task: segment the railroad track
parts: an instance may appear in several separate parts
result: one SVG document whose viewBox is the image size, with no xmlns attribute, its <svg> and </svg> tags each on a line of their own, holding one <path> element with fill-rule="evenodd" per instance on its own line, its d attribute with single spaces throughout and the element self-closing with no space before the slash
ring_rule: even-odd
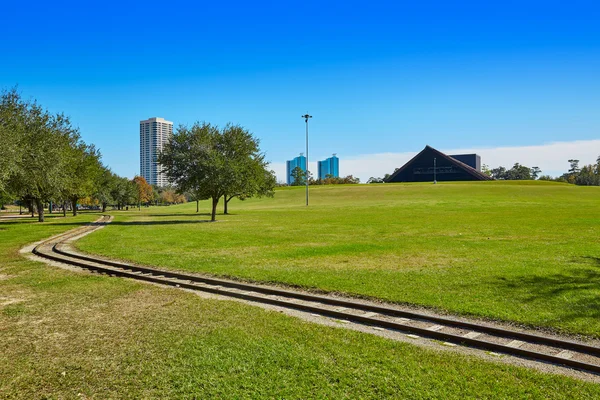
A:
<svg viewBox="0 0 600 400">
<path fill-rule="evenodd" d="M 600 348 L 583 343 L 545 336 L 424 314 L 373 304 L 367 304 L 350 300 L 288 290 L 221 279 L 197 276 L 112 261 L 76 253 L 65 242 L 110 223 L 111 217 L 104 216 L 96 222 L 67 232 L 42 242 L 33 249 L 33 253 L 44 258 L 101 273 L 225 296 L 259 303 L 272 305 L 370 326 L 382 330 L 388 329 L 405 333 L 409 335 L 439 340 L 446 344 L 467 346 L 497 353 L 501 353 L 568 367 L 600 375 Z"/>
</svg>

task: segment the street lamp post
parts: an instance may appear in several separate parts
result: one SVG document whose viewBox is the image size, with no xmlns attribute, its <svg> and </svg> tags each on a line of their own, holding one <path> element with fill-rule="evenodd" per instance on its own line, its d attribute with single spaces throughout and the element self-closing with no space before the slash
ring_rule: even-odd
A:
<svg viewBox="0 0 600 400">
<path fill-rule="evenodd" d="M 306 166 L 305 171 L 306 177 L 305 175 L 306 185 L 306 206 L 310 205 L 309 204 L 309 179 L 308 170 L 309 156 L 308 135 L 308 119 L 313 117 L 307 113 L 307 114 L 300 116 L 305 119 L 306 129 Z"/>
</svg>

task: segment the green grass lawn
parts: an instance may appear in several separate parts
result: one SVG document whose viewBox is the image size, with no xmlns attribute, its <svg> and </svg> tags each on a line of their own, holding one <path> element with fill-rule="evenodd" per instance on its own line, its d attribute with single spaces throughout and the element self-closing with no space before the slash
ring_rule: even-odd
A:
<svg viewBox="0 0 600 400">
<path fill-rule="evenodd" d="M 177 289 L 159 287 L 117 278 L 71 272 L 28 260 L 18 254 L 19 247 L 97 218 L 95 214 L 84 214 L 76 218 L 48 218 L 49 222 L 41 224 L 24 220 L 0 222 L 0 399 L 159 398 L 437 398 L 450 399 L 479 398 L 599 398 L 600 386 L 563 377 L 482 361 L 477 358 L 433 351 L 357 332 L 311 324 L 274 312 L 229 301 L 207 300 Z M 198 224 L 210 229 L 232 225 L 235 219 L 254 214 L 248 210 L 220 224 Z M 102 231 L 126 231 L 132 225 L 116 225 Z M 260 215 L 258 204 L 247 203 Z M 187 225 L 159 225 L 154 228 L 174 227 Z M 147 225 L 133 225 L 144 232 Z M 89 237 L 101 236 L 99 231 Z"/>
<path fill-rule="evenodd" d="M 209 217 L 195 214 L 195 204 L 150 208 L 128 213 L 114 212 L 116 219 L 111 226 L 78 242 L 78 246 L 85 251 L 167 268 L 285 284 L 432 307 L 449 312 L 515 322 L 600 338 L 600 188 L 541 182 L 483 182 L 479 183 L 397 184 L 311 187 L 311 206 L 304 206 L 304 188 L 288 188 L 276 191 L 275 198 L 231 202 L 230 216 L 218 216 L 219 223 L 198 223 Z M 208 203 L 200 211 L 209 212 Z"/>
</svg>

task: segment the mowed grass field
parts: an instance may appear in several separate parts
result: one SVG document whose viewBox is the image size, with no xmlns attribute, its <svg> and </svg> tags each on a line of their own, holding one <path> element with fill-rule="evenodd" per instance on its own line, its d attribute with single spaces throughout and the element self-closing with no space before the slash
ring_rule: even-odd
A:
<svg viewBox="0 0 600 400">
<path fill-rule="evenodd" d="M 395 184 L 311 187 L 311 205 L 304 206 L 304 188 L 287 188 L 276 191 L 276 197 L 230 202 L 230 216 L 219 215 L 217 223 L 204 223 L 208 216 L 195 214 L 195 204 L 165 207 L 153 207 L 127 213 L 113 212 L 116 218 L 110 227 L 83 239 L 77 245 L 84 251 L 161 267 L 266 282 L 271 282 L 430 307 L 447 312 L 513 322 L 570 333 L 600 337 L 600 188 L 543 182 L 483 182 L 479 183 Z M 209 206 L 204 202 L 200 211 L 208 212 Z"/>
<path fill-rule="evenodd" d="M 209 300 L 174 288 L 164 288 L 123 279 L 64 270 L 24 258 L 17 251 L 24 245 L 96 219 L 99 215 L 86 213 L 76 218 L 48 217 L 48 223 L 40 224 L 27 219 L 0 221 L 0 399 L 213 398 L 441 398 L 445 399 L 484 398 L 528 398 L 551 399 L 600 397 L 600 386 L 568 378 L 480 360 L 474 357 L 430 350 L 340 328 L 323 327 L 274 312 L 230 301 Z"/>
</svg>

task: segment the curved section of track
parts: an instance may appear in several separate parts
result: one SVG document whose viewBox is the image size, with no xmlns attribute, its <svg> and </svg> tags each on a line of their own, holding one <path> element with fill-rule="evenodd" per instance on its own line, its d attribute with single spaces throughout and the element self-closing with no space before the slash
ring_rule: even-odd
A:
<svg viewBox="0 0 600 400">
<path fill-rule="evenodd" d="M 204 277 L 117 262 L 78 253 L 71 249 L 66 242 L 103 226 L 111 221 L 111 216 L 104 216 L 95 223 L 69 231 L 40 243 L 33 249 L 33 253 L 47 259 L 110 275 L 210 293 L 248 301 L 278 306 L 371 326 L 381 329 L 389 329 L 438 340 L 452 344 L 463 345 L 494 352 L 507 354 L 569 367 L 600 375 L 600 348 L 588 344 L 457 320 L 449 318 L 429 315 L 373 304 L 368 304 L 345 299 L 300 292 L 215 278 Z"/>
</svg>

